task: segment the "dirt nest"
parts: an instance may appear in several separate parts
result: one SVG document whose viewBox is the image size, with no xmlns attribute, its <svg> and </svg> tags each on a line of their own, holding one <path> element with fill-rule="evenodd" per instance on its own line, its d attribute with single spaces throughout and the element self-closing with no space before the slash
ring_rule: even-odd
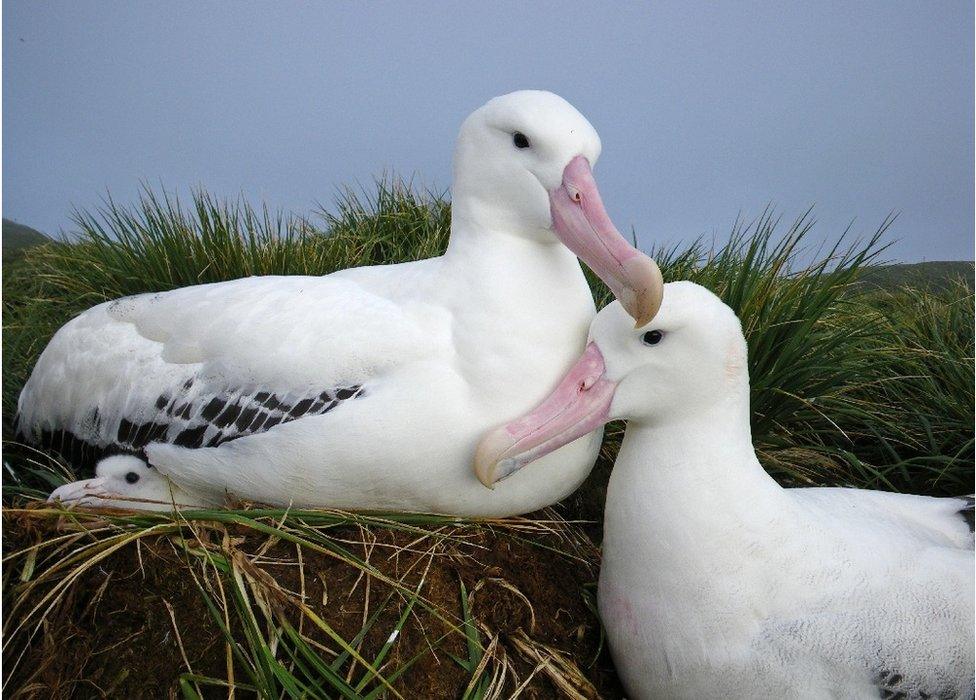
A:
<svg viewBox="0 0 976 700">
<path fill-rule="evenodd" d="M 168 698 L 198 692 L 204 697 L 229 697 L 227 681 L 236 686 L 234 697 L 253 697 L 261 686 L 262 656 L 248 640 L 262 639 L 285 669 L 303 682 L 322 673 L 304 673 L 314 662 L 300 652 L 309 649 L 357 694 L 413 698 L 506 697 L 622 697 L 594 610 L 599 553 L 583 529 L 547 511 L 530 518 L 481 523 L 389 524 L 361 519 L 325 521 L 289 516 L 287 523 L 259 513 L 216 521 L 201 516 L 184 520 L 154 515 L 141 520 L 94 514 L 69 516 L 46 507 L 6 510 L 4 545 L 4 697 L 82 698 L 107 697 Z M 322 695 L 338 695 L 329 684 Z"/>
</svg>

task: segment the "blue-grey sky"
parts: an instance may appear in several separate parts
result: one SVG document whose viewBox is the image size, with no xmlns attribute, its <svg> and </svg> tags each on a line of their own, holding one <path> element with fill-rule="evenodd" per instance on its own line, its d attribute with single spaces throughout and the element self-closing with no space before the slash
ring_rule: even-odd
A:
<svg viewBox="0 0 976 700">
<path fill-rule="evenodd" d="M 524 87 L 559 92 L 588 116 L 603 138 L 604 151 L 596 173 L 608 209 L 622 231 L 634 226 L 643 245 L 726 235 L 738 213 L 754 217 L 770 202 L 789 219 L 815 203 L 819 238 L 832 239 L 854 218 L 856 230 L 868 234 L 890 210 L 901 211 L 889 257 L 905 260 L 972 259 L 974 218 L 973 7 L 971 0 L 918 2 L 704 2 L 596 3 L 570 2 L 406 3 L 20 1 L 3 3 L 3 215 L 51 233 L 70 229 L 71 207 L 95 207 L 108 190 L 117 201 L 133 201 L 143 180 L 183 193 L 195 186 L 304 214 L 332 200 L 338 186 L 367 182 L 388 170 L 439 188 L 449 187 L 452 141 L 464 116 L 494 95 Z"/>
</svg>

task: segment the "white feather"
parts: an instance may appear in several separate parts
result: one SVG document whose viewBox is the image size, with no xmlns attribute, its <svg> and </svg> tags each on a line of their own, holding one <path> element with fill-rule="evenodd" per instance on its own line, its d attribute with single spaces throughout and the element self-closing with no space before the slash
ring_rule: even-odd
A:
<svg viewBox="0 0 976 700">
<path fill-rule="evenodd" d="M 566 496 L 583 480 L 596 458 L 600 430 L 555 454 L 542 469 L 492 492 L 481 487 L 470 467 L 479 434 L 519 413 L 548 391 L 582 346 L 595 308 L 578 260 L 552 234 L 544 178 L 557 179 L 568 161 L 581 153 L 595 163 L 600 141 L 587 121 L 566 102 L 548 93 L 526 92 L 495 99 L 466 121 L 458 141 L 451 243 L 445 256 L 413 263 L 344 270 L 324 277 L 261 277 L 191 287 L 119 300 L 92 308 L 62 327 L 42 354 L 19 400 L 20 427 L 31 438 L 44 431 L 66 430 L 98 446 L 113 446 L 129 423 L 146 426 L 162 420 L 166 431 L 144 450 L 150 464 L 198 502 L 207 503 L 229 496 L 271 503 L 350 508 L 416 510 L 482 515 L 507 515 L 536 509 Z M 311 415 L 211 447 L 190 448 L 172 444 L 183 431 L 204 427 L 203 445 L 219 432 L 201 413 L 209 400 L 254 402 L 255 391 L 269 392 L 292 401 L 359 385 L 363 393 L 320 415 Z M 524 169 L 527 156 L 514 148 L 501 122 L 533 132 L 540 147 L 535 176 Z"/>
<path fill-rule="evenodd" d="M 616 302 L 595 318 L 591 336 L 605 358 L 606 379 L 617 384 L 609 417 L 629 422 L 610 480 L 606 503 L 599 606 L 617 668 L 631 698 L 874 698 L 973 697 L 974 564 L 972 531 L 961 511 L 973 504 L 963 498 L 935 498 L 839 488 L 782 488 L 761 468 L 752 444 L 746 349 L 738 319 L 719 299 L 702 287 L 685 282 L 666 284 L 662 309 L 650 326 L 637 331 Z M 651 348 L 640 343 L 640 335 L 651 327 L 663 332 L 663 339 Z"/>
</svg>

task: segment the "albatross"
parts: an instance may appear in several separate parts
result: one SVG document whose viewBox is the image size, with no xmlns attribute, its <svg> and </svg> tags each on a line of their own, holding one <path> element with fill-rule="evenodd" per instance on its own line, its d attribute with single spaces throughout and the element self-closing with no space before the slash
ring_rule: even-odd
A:
<svg viewBox="0 0 976 700">
<path fill-rule="evenodd" d="M 601 140 L 587 119 L 562 98 L 544 91 L 520 91 L 493 99 L 469 116 L 461 126 L 454 155 L 450 243 L 444 256 L 415 262 L 348 269 L 328 275 L 254 277 L 127 297 L 92 307 L 63 326 L 44 349 L 18 401 L 18 432 L 29 442 L 52 448 L 80 468 L 95 466 L 95 477 L 58 487 L 50 496 L 65 503 L 158 509 L 178 505 L 215 505 L 238 499 L 285 506 L 420 511 L 467 515 L 501 516 L 528 512 L 566 497 L 593 467 L 602 435 L 598 429 L 556 453 L 538 470 L 491 494 L 482 488 L 469 468 L 479 434 L 525 410 L 552 388 L 583 345 L 596 309 L 577 256 L 604 280 L 639 323 L 647 322 L 659 307 L 662 282 L 658 266 L 619 235 L 607 215 L 591 171 L 601 153 Z"/>
<path fill-rule="evenodd" d="M 479 446 L 474 470 L 485 484 L 498 488 L 532 470 L 528 462 L 547 459 L 563 446 L 613 419 L 628 420 L 625 436 L 611 474 L 605 506 L 603 554 L 597 604 L 617 667 L 630 698 L 879 698 L 894 700 L 974 697 L 974 594 L 973 499 L 938 498 L 845 488 L 782 488 L 765 472 L 756 457 L 751 440 L 746 341 L 735 313 L 707 289 L 687 282 L 665 284 L 664 302 L 653 323 L 637 328 L 618 302 L 611 303 L 596 316 L 585 353 L 551 395 L 531 412 L 490 432 Z"/>
</svg>

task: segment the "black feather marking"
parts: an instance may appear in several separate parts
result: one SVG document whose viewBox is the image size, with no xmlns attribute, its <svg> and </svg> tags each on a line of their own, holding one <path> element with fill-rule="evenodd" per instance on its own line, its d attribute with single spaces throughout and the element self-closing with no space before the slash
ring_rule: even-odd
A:
<svg viewBox="0 0 976 700">
<path fill-rule="evenodd" d="M 888 689 L 883 689 L 880 693 L 882 700 L 907 700 L 907 696 L 904 691 L 900 691 L 896 692 Z"/>
<path fill-rule="evenodd" d="M 259 412 L 257 416 L 254 420 L 251 426 L 251 432 L 253 433 L 260 432 L 264 426 L 265 422 L 267 421 L 271 414 L 263 412 Z"/>
<path fill-rule="evenodd" d="M 927 700 L 937 698 L 951 698 L 960 697 L 958 690 L 944 685 L 937 690 L 929 688 L 929 692 L 923 690 L 910 680 L 906 680 L 905 676 L 901 673 L 885 670 L 880 670 L 873 676 L 873 683 L 878 689 L 879 697 L 885 700 L 907 700 L 912 697 L 921 700 Z"/>
<path fill-rule="evenodd" d="M 174 444 L 185 447 L 194 448 L 202 447 L 205 434 L 208 426 L 205 424 L 197 427 L 185 429 L 179 433 L 173 441 Z"/>
<path fill-rule="evenodd" d="M 168 429 L 168 425 L 163 423 L 158 423 L 150 421 L 142 424 L 138 427 L 132 441 L 132 448 L 141 449 L 151 442 L 157 442 L 165 439 Z"/>
<path fill-rule="evenodd" d="M 201 414 L 201 418 L 207 421 L 210 421 L 214 419 L 226 405 L 226 402 L 220 397 L 214 397 L 203 407 Z"/>
<path fill-rule="evenodd" d="M 268 393 L 267 398 L 259 400 L 262 405 L 268 409 L 273 410 L 277 409 L 282 407 L 283 405 L 276 396 L 269 394 Z"/>
<path fill-rule="evenodd" d="M 974 508 L 974 504 L 976 504 L 976 500 L 972 497 L 966 497 L 964 501 L 968 504 L 958 511 L 958 512 L 968 525 L 970 532 L 974 532 Z"/>
<path fill-rule="evenodd" d="M 266 422 L 263 427 L 265 431 L 281 423 L 286 417 L 282 415 L 272 415 Z"/>
<path fill-rule="evenodd" d="M 242 410 L 242 406 L 238 403 L 237 403 L 227 405 L 225 409 L 211 422 L 219 428 L 226 428 L 235 422 Z"/>
<path fill-rule="evenodd" d="M 292 419 L 296 419 L 305 415 L 314 403 L 314 399 L 303 399 L 295 404 L 288 413 Z"/>
<path fill-rule="evenodd" d="M 243 433 L 248 432 L 255 418 L 259 412 L 258 407 L 250 407 L 242 410 L 239 416 L 235 422 L 235 426 L 239 432 Z"/>
<path fill-rule="evenodd" d="M 132 436 L 131 445 L 134 447 L 145 445 L 147 440 L 146 440 L 149 429 L 149 423 L 144 423 L 135 426 Z"/>
<path fill-rule="evenodd" d="M 130 454 L 145 460 L 144 446 L 156 442 L 169 443 L 188 448 L 212 447 L 243 437 L 267 431 L 279 425 L 308 416 L 325 414 L 339 406 L 346 400 L 363 397 L 366 393 L 362 385 L 352 385 L 339 388 L 312 389 L 292 400 L 284 400 L 267 389 L 251 392 L 244 388 L 231 386 L 220 392 L 207 391 L 203 386 L 191 400 L 188 390 L 195 384 L 193 378 L 184 381 L 183 387 L 161 392 L 152 403 L 158 413 L 151 419 L 136 423 L 129 417 L 119 418 L 117 426 L 105 425 L 96 406 L 90 410 L 90 415 L 76 434 L 62 428 L 43 429 L 38 426 L 23 425 L 19 416 L 14 417 L 16 428 L 25 441 L 57 454 L 63 459 L 70 462 L 79 474 L 90 473 L 99 460 L 118 454 Z"/>
<path fill-rule="evenodd" d="M 34 437 L 24 436 L 26 440 L 40 448 L 54 453 L 64 460 L 69 461 L 79 474 L 90 474 L 99 460 L 112 455 L 124 453 L 131 454 L 131 450 L 122 448 L 117 445 L 107 446 L 100 446 L 86 441 L 67 430 L 60 429 L 56 430 L 42 430 Z"/>
<path fill-rule="evenodd" d="M 126 444 L 131 444 L 132 438 L 134 437 L 135 425 L 127 419 L 123 418 L 120 421 L 117 432 L 117 439 L 119 443 Z"/>
</svg>

